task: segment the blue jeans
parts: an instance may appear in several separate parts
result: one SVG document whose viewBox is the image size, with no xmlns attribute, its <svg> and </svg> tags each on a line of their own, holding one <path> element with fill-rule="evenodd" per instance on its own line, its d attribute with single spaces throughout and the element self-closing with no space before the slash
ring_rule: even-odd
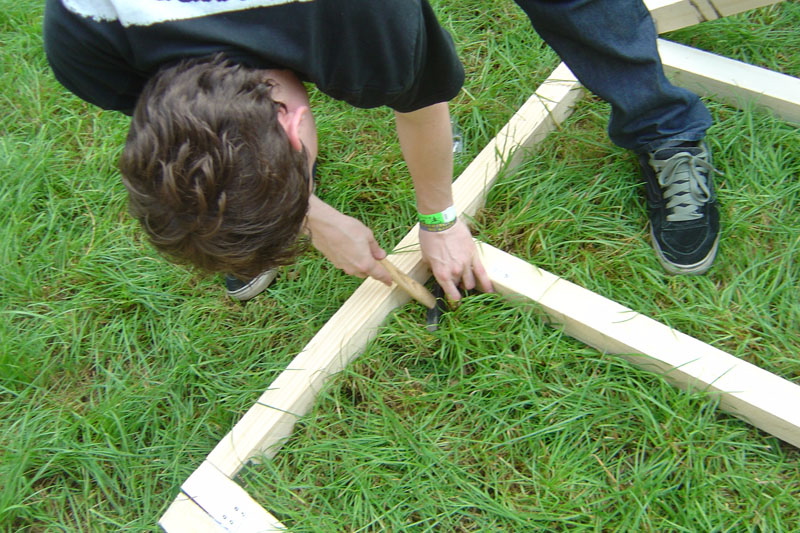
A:
<svg viewBox="0 0 800 533">
<path fill-rule="evenodd" d="M 651 17 L 642 0 L 514 0 L 528 15 L 537 32 L 559 55 L 585 87 L 610 104 L 612 111 L 607 133 L 616 145 L 641 153 L 684 141 L 702 140 L 711 124 L 711 116 L 695 93 L 673 86 L 665 76 L 656 45 L 656 31 Z"/>
</svg>

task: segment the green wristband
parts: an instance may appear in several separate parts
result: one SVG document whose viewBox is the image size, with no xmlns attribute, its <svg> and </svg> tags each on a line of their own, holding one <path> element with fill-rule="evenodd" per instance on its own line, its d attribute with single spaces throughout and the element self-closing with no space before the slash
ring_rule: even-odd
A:
<svg viewBox="0 0 800 533">
<path fill-rule="evenodd" d="M 432 232 L 441 232 L 451 228 L 455 225 L 456 221 L 449 222 L 451 223 L 428 225 L 420 222 L 420 228 L 425 231 Z"/>
<path fill-rule="evenodd" d="M 455 221 L 457 217 L 456 211 L 454 206 L 451 206 L 439 213 L 427 214 L 418 213 L 418 219 L 421 224 L 428 225 L 437 225 L 448 224 Z"/>
</svg>

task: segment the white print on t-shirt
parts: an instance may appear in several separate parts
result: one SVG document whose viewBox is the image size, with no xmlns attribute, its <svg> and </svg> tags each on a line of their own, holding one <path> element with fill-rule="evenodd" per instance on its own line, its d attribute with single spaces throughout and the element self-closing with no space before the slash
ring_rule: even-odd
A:
<svg viewBox="0 0 800 533">
<path fill-rule="evenodd" d="M 124 26 L 146 26 L 167 21 L 182 20 L 222 13 L 299 2 L 307 2 L 315 0 L 62 0 L 63 5 L 69 10 L 79 15 L 98 21 L 118 21 Z"/>
</svg>

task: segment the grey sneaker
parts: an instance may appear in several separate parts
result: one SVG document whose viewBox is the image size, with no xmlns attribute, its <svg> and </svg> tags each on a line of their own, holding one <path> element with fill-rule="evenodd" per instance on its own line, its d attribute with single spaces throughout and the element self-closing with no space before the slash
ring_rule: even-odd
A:
<svg viewBox="0 0 800 533">
<path fill-rule="evenodd" d="M 228 296 L 239 301 L 246 301 L 251 299 L 261 293 L 270 285 L 277 275 L 277 270 L 271 269 L 248 281 L 243 281 L 233 276 L 229 275 L 225 275 L 225 284 Z"/>
<path fill-rule="evenodd" d="M 703 275 L 712 265 L 718 248 L 719 236 L 719 217 L 712 177 L 713 173 L 721 173 L 713 167 L 709 150 L 705 142 L 701 141 L 662 148 L 639 156 L 640 167 L 645 181 L 653 246 L 662 265 L 669 274 Z"/>
</svg>

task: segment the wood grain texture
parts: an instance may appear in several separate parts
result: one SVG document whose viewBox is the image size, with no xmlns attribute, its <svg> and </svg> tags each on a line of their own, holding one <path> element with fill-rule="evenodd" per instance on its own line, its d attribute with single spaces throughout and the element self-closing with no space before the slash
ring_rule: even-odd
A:
<svg viewBox="0 0 800 533">
<path fill-rule="evenodd" d="M 159 520 L 158 525 L 165 531 L 171 532 L 202 533 L 224 533 L 225 529 L 217 522 L 201 507 L 181 492 L 178 495 Z"/>
<path fill-rule="evenodd" d="M 781 1 L 769 0 L 645 0 L 645 3 L 654 19 L 658 33 L 662 33 L 698 24 L 703 22 L 717 19 L 734 14 L 757 8 L 775 4 Z"/>
<path fill-rule="evenodd" d="M 675 84 L 691 90 L 703 96 L 740 108 L 753 105 L 769 110 L 782 119 L 800 124 L 800 79 L 665 40 L 659 38 L 658 47 L 665 71 Z"/>
<path fill-rule="evenodd" d="M 475 158 L 453 185 L 453 191 L 456 208 L 461 215 L 473 216 L 479 208 L 485 205 L 486 195 L 502 172 L 507 172 L 519 165 L 530 148 L 541 141 L 567 117 L 571 114 L 574 106 L 584 94 L 583 89 L 567 66 L 562 62 L 526 102 L 522 105 L 509 121 Z"/>
<path fill-rule="evenodd" d="M 800 448 L 800 386 L 638 313 L 615 302 L 565 280 L 486 244 L 480 243 L 482 260 L 497 292 L 516 298 L 524 297 L 538 303 L 553 323 L 569 335 L 605 353 L 618 354 L 636 366 L 662 375 L 673 384 L 682 388 L 705 391 L 718 398 L 722 409 L 779 438 Z"/>
</svg>

